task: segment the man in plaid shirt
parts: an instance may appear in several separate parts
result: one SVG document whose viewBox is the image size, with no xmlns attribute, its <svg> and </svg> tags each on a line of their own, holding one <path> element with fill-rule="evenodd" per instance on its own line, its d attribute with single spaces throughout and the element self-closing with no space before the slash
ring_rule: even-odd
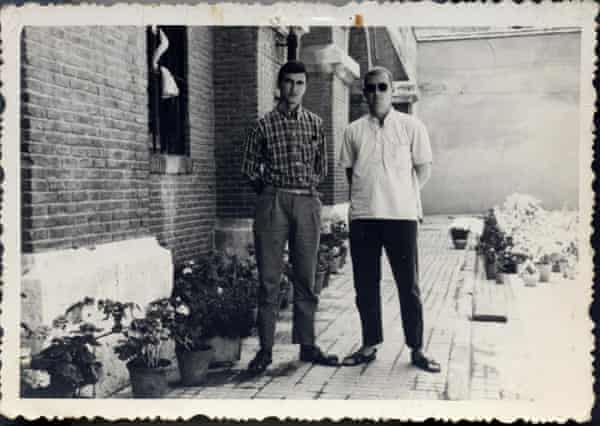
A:
<svg viewBox="0 0 600 426">
<path fill-rule="evenodd" d="M 242 172 L 249 180 L 258 195 L 254 225 L 255 248 L 260 280 L 258 325 L 260 349 L 249 365 L 248 370 L 254 374 L 264 372 L 272 360 L 272 352 L 279 301 L 280 284 L 283 271 L 283 255 L 287 241 L 294 275 L 293 318 L 292 342 L 300 344 L 300 360 L 326 365 L 338 365 L 337 357 L 323 353 L 315 343 L 314 320 L 318 299 L 314 292 L 314 282 L 320 234 L 321 201 L 316 187 L 324 178 L 327 172 L 326 145 L 321 118 L 300 106 L 306 90 L 307 74 L 302 62 L 292 61 L 283 65 L 279 71 L 278 80 L 280 99 L 277 107 L 260 119 L 250 131 L 245 142 Z"/>
</svg>

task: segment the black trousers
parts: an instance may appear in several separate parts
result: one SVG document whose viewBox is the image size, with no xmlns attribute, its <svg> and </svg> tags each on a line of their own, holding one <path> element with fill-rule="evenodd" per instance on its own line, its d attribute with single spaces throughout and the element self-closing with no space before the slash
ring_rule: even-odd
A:
<svg viewBox="0 0 600 426">
<path fill-rule="evenodd" d="M 421 349 L 423 344 L 423 311 L 418 281 L 417 221 L 408 220 L 358 219 L 350 222 L 350 245 L 356 295 L 356 303 L 361 321 L 363 345 L 373 345 L 383 342 L 383 336 L 380 286 L 381 276 L 381 264 L 382 248 L 385 248 L 399 294 L 403 330 L 407 345 L 413 349 Z"/>
</svg>

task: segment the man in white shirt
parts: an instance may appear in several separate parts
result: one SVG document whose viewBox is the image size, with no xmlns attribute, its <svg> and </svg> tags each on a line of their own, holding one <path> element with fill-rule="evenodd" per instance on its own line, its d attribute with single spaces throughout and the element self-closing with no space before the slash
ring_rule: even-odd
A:
<svg viewBox="0 0 600 426">
<path fill-rule="evenodd" d="M 375 67 L 365 75 L 363 91 L 369 107 L 369 113 L 349 125 L 346 130 L 340 156 L 340 165 L 345 168 L 350 188 L 350 242 L 357 307 L 360 315 L 362 330 L 362 347 L 344 359 L 343 365 L 356 365 L 371 362 L 376 358 L 377 345 L 383 341 L 380 292 L 382 247 L 386 252 L 399 294 L 403 328 L 407 344 L 411 349 L 411 363 L 415 366 L 429 372 L 440 372 L 440 364 L 422 353 L 423 339 L 423 311 L 418 282 L 417 234 L 418 222 L 422 217 L 420 190 L 430 177 L 432 158 L 431 148 L 426 128 L 423 123 L 413 116 L 396 111 L 392 105 L 392 75 L 385 67 Z"/>
</svg>

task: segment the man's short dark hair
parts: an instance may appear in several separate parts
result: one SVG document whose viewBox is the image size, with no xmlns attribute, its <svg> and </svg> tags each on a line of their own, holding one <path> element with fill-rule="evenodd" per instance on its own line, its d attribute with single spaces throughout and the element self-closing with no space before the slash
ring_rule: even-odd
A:
<svg viewBox="0 0 600 426">
<path fill-rule="evenodd" d="M 280 84 L 285 74 L 289 74 L 298 73 L 302 73 L 306 75 L 306 79 L 308 80 L 308 74 L 305 66 L 303 62 L 299 61 L 290 61 L 281 66 L 278 75 L 278 85 Z"/>
</svg>

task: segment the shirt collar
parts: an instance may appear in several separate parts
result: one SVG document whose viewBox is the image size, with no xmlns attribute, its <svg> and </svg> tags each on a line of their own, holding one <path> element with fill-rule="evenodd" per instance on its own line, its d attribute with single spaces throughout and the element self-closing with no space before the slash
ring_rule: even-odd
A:
<svg viewBox="0 0 600 426">
<path fill-rule="evenodd" d="M 287 118 L 297 119 L 301 117 L 303 113 L 303 109 L 301 104 L 297 106 L 298 107 L 288 113 L 283 112 L 280 108 L 279 103 L 275 109 L 280 115 L 282 115 Z"/>
<path fill-rule="evenodd" d="M 385 127 L 387 123 L 389 123 L 392 119 L 392 115 L 394 114 L 395 110 L 393 106 L 392 106 L 385 117 L 383 121 L 383 126 L 380 127 Z M 370 113 L 368 118 L 369 122 L 378 127 L 380 126 L 380 122 L 378 118 Z"/>
</svg>

